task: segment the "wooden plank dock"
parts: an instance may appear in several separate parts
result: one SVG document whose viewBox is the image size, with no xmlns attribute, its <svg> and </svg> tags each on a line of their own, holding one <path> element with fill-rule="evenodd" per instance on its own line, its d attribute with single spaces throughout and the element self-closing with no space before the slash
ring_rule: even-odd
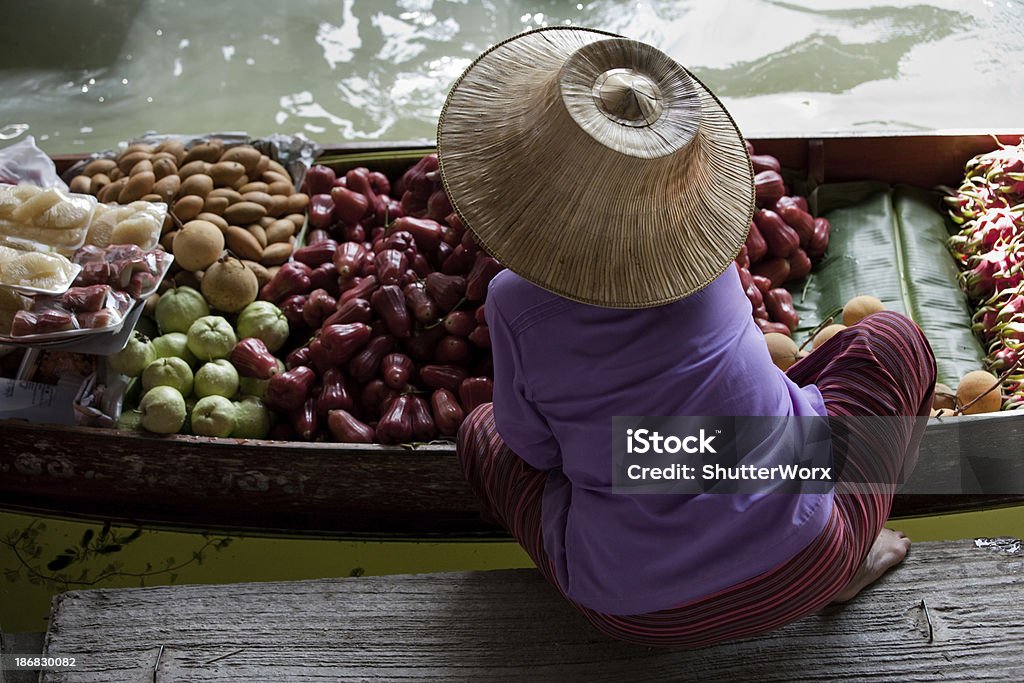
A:
<svg viewBox="0 0 1024 683">
<path fill-rule="evenodd" d="M 514 680 L 546 681 L 701 680 L 813 681 L 843 679 L 854 680 L 945 681 L 1024 680 L 1024 555 L 1016 538 L 915 544 L 905 563 L 849 604 L 831 608 L 767 635 L 689 652 L 655 650 L 609 641 L 591 628 L 532 569 L 334 579 L 311 581 L 76 591 L 56 596 L 45 646 L 46 656 L 76 656 L 76 670 L 43 672 L 40 681 L 74 683 L 98 681 L 197 681 Z"/>
</svg>

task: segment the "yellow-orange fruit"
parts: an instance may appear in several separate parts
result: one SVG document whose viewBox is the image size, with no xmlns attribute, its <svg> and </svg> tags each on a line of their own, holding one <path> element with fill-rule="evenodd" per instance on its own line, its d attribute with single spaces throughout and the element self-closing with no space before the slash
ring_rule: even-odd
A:
<svg viewBox="0 0 1024 683">
<path fill-rule="evenodd" d="M 866 295 L 861 295 L 853 298 L 847 302 L 843 309 L 842 316 L 843 324 L 847 326 L 851 326 L 870 314 L 885 310 L 884 306 L 880 300 L 872 296 Z"/>
<path fill-rule="evenodd" d="M 794 364 L 798 359 L 798 351 L 796 343 L 788 336 L 780 333 L 771 332 L 764 335 L 765 340 L 770 354 L 775 365 L 784 371 Z"/>
<path fill-rule="evenodd" d="M 218 226 L 207 221 L 193 220 L 185 224 L 176 234 L 173 241 L 173 252 L 177 263 L 184 269 L 190 271 L 202 270 L 208 267 L 220 257 L 225 245 L 224 235 Z"/>
<path fill-rule="evenodd" d="M 963 410 L 963 414 L 976 414 L 999 411 L 1002 403 L 1001 388 L 997 387 L 988 391 L 997 382 L 997 378 L 992 373 L 982 370 L 977 370 L 968 373 L 961 379 L 956 392 L 957 404 L 962 407 L 982 396 L 977 402 Z"/>
<path fill-rule="evenodd" d="M 812 348 L 816 349 L 837 333 L 846 328 L 846 325 L 840 324 L 831 324 L 821 329 L 814 337 L 812 343 Z"/>
</svg>

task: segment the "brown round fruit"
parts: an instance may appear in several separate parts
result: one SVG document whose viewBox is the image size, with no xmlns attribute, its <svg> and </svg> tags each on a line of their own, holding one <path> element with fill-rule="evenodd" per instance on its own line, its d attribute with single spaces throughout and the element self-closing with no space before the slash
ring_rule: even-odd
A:
<svg viewBox="0 0 1024 683">
<path fill-rule="evenodd" d="M 866 295 L 861 295 L 853 298 L 847 302 L 843 309 L 842 316 L 843 324 L 847 326 L 853 325 L 869 315 L 886 309 L 880 300 L 872 296 Z"/>
<path fill-rule="evenodd" d="M 224 248 L 224 236 L 219 227 L 210 222 L 201 220 L 192 220 L 185 224 L 176 234 L 173 241 L 173 251 L 176 261 L 183 269 L 192 271 L 205 269 L 216 261 L 220 256 Z"/>
<path fill-rule="evenodd" d="M 932 408 L 936 410 L 949 409 L 951 410 L 955 408 L 956 394 L 948 385 L 941 383 L 936 383 L 934 392 Z"/>
<path fill-rule="evenodd" d="M 776 366 L 785 371 L 798 360 L 798 349 L 796 344 L 789 336 L 775 332 L 771 332 L 764 335 L 772 360 Z"/>
<path fill-rule="evenodd" d="M 846 325 L 840 324 L 832 324 L 825 327 L 818 332 L 813 339 L 812 344 L 812 349 L 816 349 L 841 330 L 846 329 Z"/>
<path fill-rule="evenodd" d="M 998 411 L 1002 403 L 1001 391 L 998 386 L 990 391 L 991 387 L 997 383 L 997 377 L 991 373 L 983 370 L 977 370 L 968 373 L 961 379 L 956 392 L 957 404 L 962 407 L 981 396 L 977 401 L 961 412 L 965 414 L 978 414 Z"/>
<path fill-rule="evenodd" d="M 212 264 L 205 272 L 201 284 L 201 290 L 204 297 L 213 308 L 230 313 L 238 312 L 255 300 L 259 290 L 258 277 L 237 258 L 226 256 Z"/>
</svg>

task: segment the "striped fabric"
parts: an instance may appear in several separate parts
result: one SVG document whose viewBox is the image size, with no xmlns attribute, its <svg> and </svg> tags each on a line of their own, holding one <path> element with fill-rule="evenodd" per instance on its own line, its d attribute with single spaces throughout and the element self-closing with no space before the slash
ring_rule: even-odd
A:
<svg viewBox="0 0 1024 683">
<path fill-rule="evenodd" d="M 850 582 L 890 514 L 894 486 L 885 484 L 913 468 L 923 431 L 931 402 L 935 379 L 935 360 L 928 343 L 914 322 L 896 313 L 882 311 L 839 333 L 787 372 L 798 385 L 817 384 L 830 416 L 904 416 L 901 420 L 842 420 L 844 434 L 833 436 L 835 457 L 845 462 L 844 477 L 863 484 L 837 483 L 834 509 L 826 528 L 812 544 L 784 564 L 738 585 L 670 609 L 640 615 L 616 616 L 599 613 L 569 600 L 595 628 L 613 638 L 645 646 L 697 648 L 726 640 L 756 635 L 792 622 L 824 607 Z M 505 526 L 530 556 L 546 579 L 562 593 L 543 545 L 541 527 L 541 499 L 547 473 L 533 469 L 506 447 L 495 428 L 491 404 L 484 404 L 468 416 L 459 433 L 458 456 L 467 479 L 481 503 L 482 517 Z M 742 518 L 727 522 L 742 524 Z"/>
</svg>

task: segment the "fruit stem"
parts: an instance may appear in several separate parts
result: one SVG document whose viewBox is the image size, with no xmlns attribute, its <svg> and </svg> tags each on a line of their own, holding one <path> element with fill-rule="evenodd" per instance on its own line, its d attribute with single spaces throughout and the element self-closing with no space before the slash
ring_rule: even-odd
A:
<svg viewBox="0 0 1024 683">
<path fill-rule="evenodd" d="M 964 405 L 958 405 L 954 410 L 954 415 L 960 415 L 983 397 L 1000 386 L 1005 379 L 1020 365 L 1023 359 L 1017 359 L 1007 370 L 1003 372 L 989 388 Z"/>
<path fill-rule="evenodd" d="M 802 351 L 813 339 L 821 330 L 834 322 L 836 316 L 840 314 L 843 310 L 841 307 L 835 309 L 828 314 L 823 321 L 819 323 L 816 327 L 812 328 L 808 334 L 809 335 L 801 345 L 797 349 L 798 352 Z"/>
</svg>

